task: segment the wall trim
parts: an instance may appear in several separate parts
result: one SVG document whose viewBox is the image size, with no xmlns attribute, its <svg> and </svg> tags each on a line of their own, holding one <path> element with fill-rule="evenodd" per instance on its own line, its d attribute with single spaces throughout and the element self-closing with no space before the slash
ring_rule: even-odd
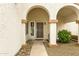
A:
<svg viewBox="0 0 79 59">
<path fill-rule="evenodd" d="M 58 23 L 58 20 L 49 20 L 48 22 L 49 24 L 54 23 Z"/>
</svg>

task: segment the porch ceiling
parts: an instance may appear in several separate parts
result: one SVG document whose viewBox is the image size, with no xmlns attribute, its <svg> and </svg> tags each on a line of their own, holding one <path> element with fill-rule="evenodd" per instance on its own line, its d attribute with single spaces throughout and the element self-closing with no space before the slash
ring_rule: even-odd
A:
<svg viewBox="0 0 79 59">
<path fill-rule="evenodd" d="M 49 17 L 48 13 L 44 10 L 40 8 L 35 8 L 31 10 L 28 14 L 27 19 L 30 20 L 41 21 L 45 21 L 43 20 L 47 21 L 49 18 Z"/>
<path fill-rule="evenodd" d="M 65 7 L 63 8 L 59 11 L 57 16 L 59 20 L 60 19 L 69 17 L 73 15 L 76 15 L 76 12 L 72 9 L 69 7 Z"/>
</svg>

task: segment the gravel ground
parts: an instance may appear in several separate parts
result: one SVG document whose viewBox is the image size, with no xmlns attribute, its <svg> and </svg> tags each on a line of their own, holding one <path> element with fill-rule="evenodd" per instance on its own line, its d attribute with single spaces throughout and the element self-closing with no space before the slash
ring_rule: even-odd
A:
<svg viewBox="0 0 79 59">
<path fill-rule="evenodd" d="M 29 56 L 31 51 L 32 45 L 33 44 L 31 40 L 29 40 L 28 42 L 27 40 L 27 44 L 21 47 L 17 54 L 14 56 Z"/>
<path fill-rule="evenodd" d="M 70 41 L 72 42 L 68 43 L 58 43 L 58 46 L 54 46 L 50 47 L 48 46 L 48 42 L 44 42 L 44 44 L 46 48 L 48 55 L 49 56 L 79 56 L 79 45 L 77 45 L 77 42 Z"/>
</svg>

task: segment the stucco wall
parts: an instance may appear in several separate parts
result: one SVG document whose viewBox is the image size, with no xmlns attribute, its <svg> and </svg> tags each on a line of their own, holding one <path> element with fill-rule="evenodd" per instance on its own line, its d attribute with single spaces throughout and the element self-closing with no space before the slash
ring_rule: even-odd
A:
<svg viewBox="0 0 79 59">
<path fill-rule="evenodd" d="M 24 36 L 22 35 L 25 34 L 21 31 L 22 29 L 20 28 L 22 28 L 20 23 L 20 19 L 18 17 L 15 5 L 13 4 L 0 4 L 0 55 L 15 55 L 18 51 L 23 43 Z"/>
</svg>

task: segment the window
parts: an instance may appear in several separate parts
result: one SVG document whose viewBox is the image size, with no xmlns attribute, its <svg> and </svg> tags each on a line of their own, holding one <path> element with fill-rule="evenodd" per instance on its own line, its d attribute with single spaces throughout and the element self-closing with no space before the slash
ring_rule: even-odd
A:
<svg viewBox="0 0 79 59">
<path fill-rule="evenodd" d="M 26 28 L 26 34 L 28 34 L 28 23 L 27 21 Z"/>
<path fill-rule="evenodd" d="M 31 35 L 34 36 L 34 22 L 31 22 Z"/>
</svg>

